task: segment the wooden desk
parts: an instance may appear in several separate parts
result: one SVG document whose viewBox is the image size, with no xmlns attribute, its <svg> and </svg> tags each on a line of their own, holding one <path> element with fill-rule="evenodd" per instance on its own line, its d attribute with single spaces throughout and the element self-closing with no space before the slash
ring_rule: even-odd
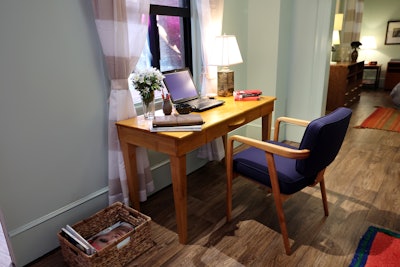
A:
<svg viewBox="0 0 400 267">
<path fill-rule="evenodd" d="M 260 101 L 234 101 L 233 97 L 219 98 L 225 100 L 225 104 L 219 107 L 200 113 L 205 123 L 200 132 L 171 132 L 153 133 L 149 131 L 149 121 L 144 120 L 142 116 L 117 122 L 117 126 L 120 144 L 124 159 L 129 189 L 130 200 L 136 210 L 140 210 L 136 160 L 136 147 L 140 146 L 170 155 L 170 161 L 178 235 L 180 243 L 185 244 L 187 241 L 187 188 L 186 165 L 186 154 L 191 151 L 213 140 L 218 137 L 223 137 L 226 145 L 226 139 L 229 132 L 258 118 L 262 118 L 262 138 L 266 139 L 270 137 L 270 130 L 275 97 L 262 96 Z"/>
</svg>

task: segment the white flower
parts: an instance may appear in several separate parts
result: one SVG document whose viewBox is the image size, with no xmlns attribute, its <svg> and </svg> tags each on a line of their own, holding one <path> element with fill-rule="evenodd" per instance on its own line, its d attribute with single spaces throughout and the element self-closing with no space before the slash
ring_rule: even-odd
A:
<svg viewBox="0 0 400 267">
<path fill-rule="evenodd" d="M 151 67 L 152 68 L 147 68 L 142 70 L 138 70 L 133 73 L 131 77 L 132 84 L 135 89 L 140 92 L 143 102 L 148 103 L 154 99 L 154 91 L 156 90 L 160 91 L 163 86 L 162 80 L 163 82 L 164 77 L 160 71 L 155 68 Z"/>
</svg>

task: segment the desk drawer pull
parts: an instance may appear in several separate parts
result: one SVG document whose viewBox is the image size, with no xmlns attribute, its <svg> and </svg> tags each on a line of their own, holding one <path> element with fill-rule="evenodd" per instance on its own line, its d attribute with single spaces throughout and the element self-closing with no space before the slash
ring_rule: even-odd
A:
<svg viewBox="0 0 400 267">
<path fill-rule="evenodd" d="M 246 119 L 244 118 L 239 121 L 232 123 L 229 124 L 229 127 L 232 127 L 241 125 L 245 123 L 246 121 Z"/>
</svg>

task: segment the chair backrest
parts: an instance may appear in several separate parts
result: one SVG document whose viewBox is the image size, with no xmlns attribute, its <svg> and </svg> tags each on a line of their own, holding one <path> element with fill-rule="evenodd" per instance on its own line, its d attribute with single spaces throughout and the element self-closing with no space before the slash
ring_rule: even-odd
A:
<svg viewBox="0 0 400 267">
<path fill-rule="evenodd" d="M 325 168 L 334 160 L 341 147 L 349 124 L 352 113 L 351 109 L 342 107 L 340 107 L 327 115 L 314 120 L 310 122 L 306 129 L 299 147 L 299 149 L 310 149 L 310 156 L 306 159 L 296 161 L 296 170 L 307 177 L 312 177 Z"/>
</svg>

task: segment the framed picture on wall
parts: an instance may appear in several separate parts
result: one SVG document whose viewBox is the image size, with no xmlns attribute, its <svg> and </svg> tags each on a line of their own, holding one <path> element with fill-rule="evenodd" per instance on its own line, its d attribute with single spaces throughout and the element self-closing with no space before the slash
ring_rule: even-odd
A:
<svg viewBox="0 0 400 267">
<path fill-rule="evenodd" d="M 400 21 L 388 21 L 387 28 L 385 43 L 387 45 L 396 44 L 400 44 Z"/>
</svg>

